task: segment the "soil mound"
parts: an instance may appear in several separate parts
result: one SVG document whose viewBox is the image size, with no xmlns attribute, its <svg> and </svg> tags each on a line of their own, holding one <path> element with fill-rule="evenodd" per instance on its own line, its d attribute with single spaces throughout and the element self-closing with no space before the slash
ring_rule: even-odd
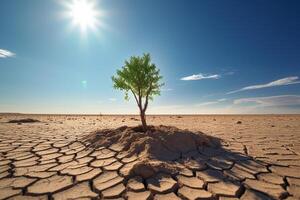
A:
<svg viewBox="0 0 300 200">
<path fill-rule="evenodd" d="M 9 120 L 8 123 L 30 123 L 41 122 L 39 120 L 28 118 L 24 119 L 14 120 Z"/>
<path fill-rule="evenodd" d="M 91 147 L 105 147 L 110 148 L 118 146 L 118 149 L 124 153 L 128 154 L 128 157 L 136 155 L 139 160 L 132 165 L 131 174 L 139 175 L 146 178 L 151 176 L 159 171 L 163 171 L 171 174 L 179 169 L 180 165 L 178 161 L 182 160 L 182 156 L 190 152 L 198 151 L 199 148 L 206 146 L 215 146 L 219 144 L 217 140 L 200 132 L 193 132 L 186 130 L 182 130 L 175 127 L 160 125 L 162 126 L 149 126 L 148 131 L 144 133 L 142 127 L 129 127 L 125 126 L 115 129 L 106 129 L 93 132 L 84 139 Z"/>
</svg>

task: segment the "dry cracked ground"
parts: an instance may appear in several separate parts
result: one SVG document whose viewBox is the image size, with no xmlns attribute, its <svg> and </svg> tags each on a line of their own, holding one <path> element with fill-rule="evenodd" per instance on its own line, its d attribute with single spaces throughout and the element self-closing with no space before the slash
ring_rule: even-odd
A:
<svg viewBox="0 0 300 200">
<path fill-rule="evenodd" d="M 137 116 L 80 116 L 28 115 L 0 115 L 0 199 L 135 199 L 139 200 L 148 199 L 164 200 L 189 199 L 231 199 L 300 199 L 300 115 L 272 115 L 250 116 L 237 115 L 219 116 L 148 116 L 149 124 L 159 125 L 159 124 L 176 126 L 179 128 L 202 132 L 223 139 L 222 147 L 216 149 L 206 148 L 196 152 L 191 152 L 182 156 L 190 159 L 185 169 L 172 176 L 162 172 L 151 178 L 145 179 L 138 177 L 128 177 L 129 170 L 137 158 L 128 156 L 114 147 L 106 148 L 100 147 L 96 149 L 90 148 L 82 141 L 83 136 L 97 129 L 108 128 L 114 128 L 124 125 L 133 126 L 139 123 Z M 6 123 L 9 119 L 32 118 L 40 120 L 40 122 L 32 123 Z"/>
</svg>

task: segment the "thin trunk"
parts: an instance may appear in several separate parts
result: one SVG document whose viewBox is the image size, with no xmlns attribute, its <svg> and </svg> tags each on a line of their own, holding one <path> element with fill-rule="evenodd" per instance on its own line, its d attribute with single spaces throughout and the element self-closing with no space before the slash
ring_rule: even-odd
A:
<svg viewBox="0 0 300 200">
<path fill-rule="evenodd" d="M 140 114 L 141 120 L 144 132 L 145 131 L 146 133 L 147 129 L 147 125 L 145 117 L 145 113 L 142 109 L 140 112 Z"/>
</svg>

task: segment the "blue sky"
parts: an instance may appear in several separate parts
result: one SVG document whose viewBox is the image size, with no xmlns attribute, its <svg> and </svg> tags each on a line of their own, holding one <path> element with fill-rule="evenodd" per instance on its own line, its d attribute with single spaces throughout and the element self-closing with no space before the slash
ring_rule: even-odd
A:
<svg viewBox="0 0 300 200">
<path fill-rule="evenodd" d="M 171 113 L 197 114 L 266 113 L 300 113 L 300 20 L 300 1 L 241 1 L 237 0 L 219 1 L 206 0 L 201 1 L 157 0 L 120 0 L 112 1 L 104 0 L 94 2 L 96 11 L 102 14 L 96 17 L 100 25 L 84 32 L 77 26 L 72 25 L 72 19 L 66 16 L 67 5 L 73 1 L 53 0 L 46 1 L 34 0 L 2 0 L 0 8 L 0 96 L 0 112 L 51 113 L 138 113 L 134 101 L 125 102 L 122 92 L 113 90 L 111 77 L 127 58 L 147 52 L 151 54 L 153 62 L 160 68 L 166 84 L 161 95 L 151 102 L 148 113 L 164 114 Z"/>
</svg>

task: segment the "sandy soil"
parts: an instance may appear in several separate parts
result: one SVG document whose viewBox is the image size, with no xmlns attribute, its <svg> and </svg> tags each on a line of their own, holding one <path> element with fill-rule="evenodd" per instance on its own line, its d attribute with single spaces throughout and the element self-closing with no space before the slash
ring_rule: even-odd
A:
<svg viewBox="0 0 300 200">
<path fill-rule="evenodd" d="M 133 199 L 224 199 L 228 198 L 253 199 L 300 199 L 300 115 L 224 115 L 190 116 L 147 116 L 148 123 L 152 125 L 159 125 L 174 126 L 192 131 L 200 131 L 206 134 L 222 139 L 222 145 L 219 149 L 207 148 L 200 151 L 187 153 L 184 157 L 189 161 L 184 163 L 185 169 L 175 174 L 169 174 L 165 172 L 158 172 L 156 176 L 145 179 L 137 176 L 133 177 L 129 176 L 130 169 L 137 158 L 133 156 L 128 156 L 118 148 L 110 147 L 106 148 L 100 147 L 92 149 L 87 147 L 83 141 L 84 137 L 97 129 L 114 128 L 126 125 L 135 126 L 139 124 L 139 116 L 79 116 L 71 115 L 67 116 L 49 115 L 7 115 L 0 115 L 0 199 L 22 199 L 26 198 L 31 199 L 76 199 L 80 198 L 93 199 L 118 198 Z M 11 120 L 29 118 L 40 120 L 40 122 L 19 124 L 6 122 Z"/>
</svg>

